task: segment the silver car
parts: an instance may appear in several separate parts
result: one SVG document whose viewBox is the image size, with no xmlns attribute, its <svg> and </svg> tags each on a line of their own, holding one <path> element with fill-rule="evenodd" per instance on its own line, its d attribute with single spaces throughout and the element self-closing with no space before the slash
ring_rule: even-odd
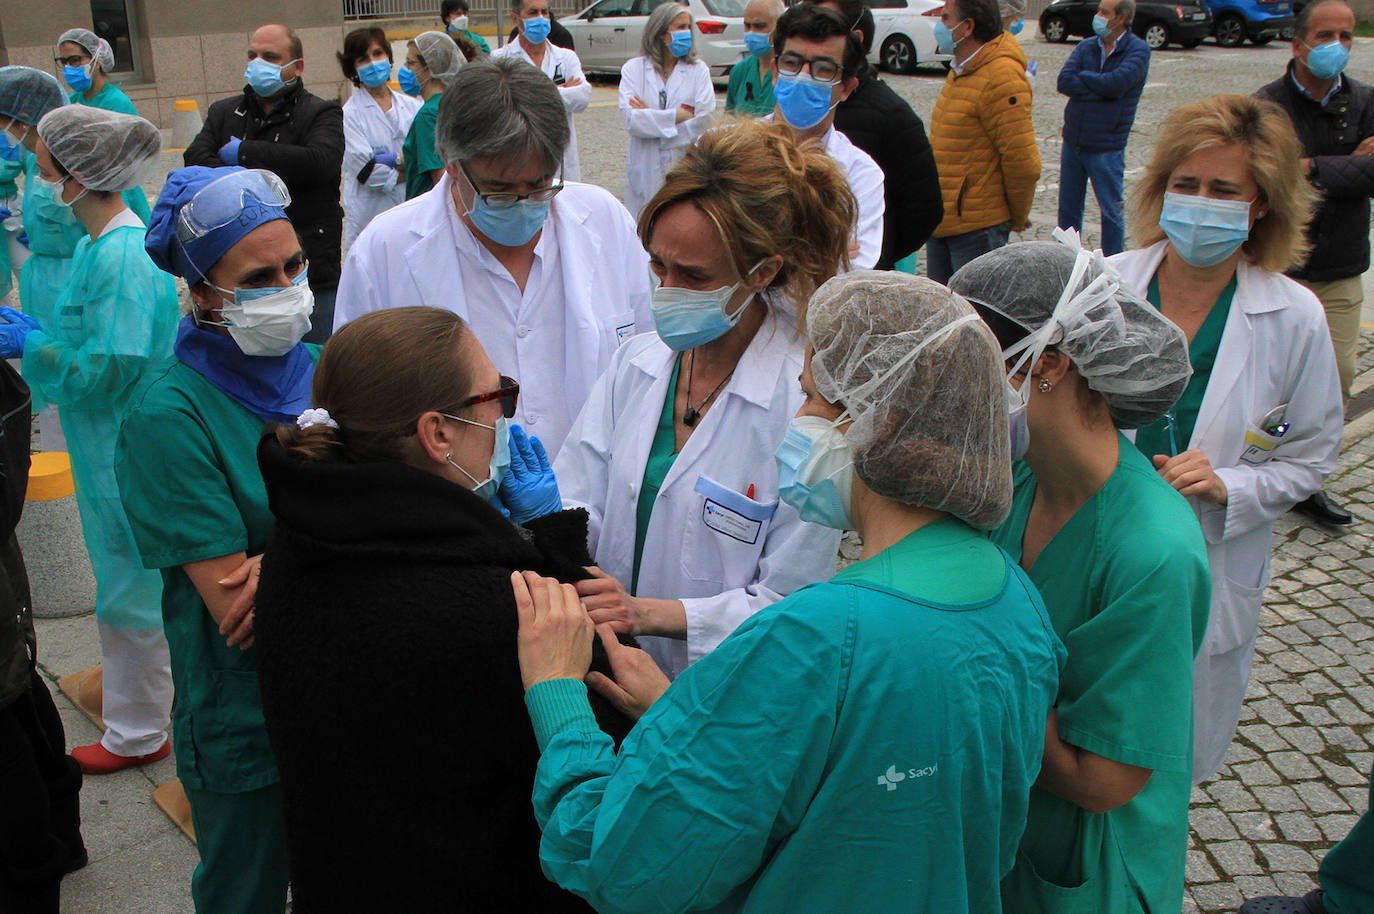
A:
<svg viewBox="0 0 1374 914">
<path fill-rule="evenodd" d="M 626 61 L 641 55 L 642 35 L 650 13 L 661 0 L 599 0 L 574 16 L 558 19 L 571 35 L 584 72 L 610 74 L 618 74 Z M 689 0 L 683 4 L 692 15 L 696 54 L 710 66 L 713 79 L 727 78 L 730 68 L 745 55 L 743 18 L 743 10 L 747 0 Z"/>
</svg>

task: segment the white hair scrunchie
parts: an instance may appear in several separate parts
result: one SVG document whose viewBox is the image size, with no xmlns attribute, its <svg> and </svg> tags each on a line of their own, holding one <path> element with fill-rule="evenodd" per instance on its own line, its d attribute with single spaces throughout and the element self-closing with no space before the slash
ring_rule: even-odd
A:
<svg viewBox="0 0 1374 914">
<path fill-rule="evenodd" d="M 296 421 L 298 428 L 304 430 L 316 425 L 324 425 L 335 429 L 339 429 L 339 424 L 332 418 L 327 410 L 322 408 L 311 408 L 305 410 Z"/>
</svg>

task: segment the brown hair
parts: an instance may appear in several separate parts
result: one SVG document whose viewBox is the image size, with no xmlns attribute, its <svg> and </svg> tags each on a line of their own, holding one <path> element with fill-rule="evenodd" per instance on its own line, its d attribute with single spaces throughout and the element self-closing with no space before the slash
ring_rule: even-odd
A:
<svg viewBox="0 0 1374 914">
<path fill-rule="evenodd" d="M 785 262 L 769 287 L 781 290 L 796 307 L 800 324 L 804 327 L 805 307 L 815 289 L 849 265 L 848 251 L 859 208 L 842 169 L 826 152 L 818 139 L 797 143 L 787 125 L 745 119 L 708 131 L 679 158 L 639 217 L 638 233 L 647 249 L 657 218 L 668 206 L 689 201 L 710 218 L 719 231 L 739 276 L 744 277 L 759 261 L 779 253 Z"/>
<path fill-rule="evenodd" d="M 1201 150 L 1238 144 L 1245 148 L 1250 171 L 1268 210 L 1255 222 L 1242 249 L 1250 262 L 1262 269 L 1280 272 L 1303 264 L 1310 247 L 1303 233 L 1319 198 L 1301 172 L 1301 148 L 1288 116 L 1274 103 L 1239 94 L 1220 94 L 1177 109 L 1165 119 L 1146 171 L 1132 193 L 1129 224 L 1137 245 L 1148 246 L 1166 237 L 1158 222 L 1170 176 L 1185 159 Z"/>
<path fill-rule="evenodd" d="M 292 424 L 278 427 L 277 440 L 293 455 L 309 462 L 404 462 L 403 441 L 415 432 L 416 419 L 427 410 L 457 413 L 473 382 L 471 368 L 458 356 L 458 345 L 467 334 L 465 322 L 452 312 L 430 307 L 403 307 L 368 313 L 348 323 L 329 339 L 317 364 L 312 385 L 312 404 L 327 410 L 339 429 L 320 424 L 301 429 Z"/>
<path fill-rule="evenodd" d="M 391 46 L 383 29 L 376 27 L 364 27 L 353 30 L 345 37 L 342 51 L 335 53 L 344 77 L 352 82 L 357 88 L 362 86 L 357 73 L 356 60 L 367 55 L 374 42 L 383 48 L 390 63 L 394 63 Z"/>
</svg>

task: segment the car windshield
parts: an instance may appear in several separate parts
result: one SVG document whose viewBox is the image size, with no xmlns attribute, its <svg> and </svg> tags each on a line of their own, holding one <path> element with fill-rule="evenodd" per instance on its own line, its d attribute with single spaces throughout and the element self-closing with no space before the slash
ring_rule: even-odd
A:
<svg viewBox="0 0 1374 914">
<path fill-rule="evenodd" d="M 747 0 L 703 0 L 705 6 L 712 15 L 727 17 L 742 17 Z"/>
</svg>

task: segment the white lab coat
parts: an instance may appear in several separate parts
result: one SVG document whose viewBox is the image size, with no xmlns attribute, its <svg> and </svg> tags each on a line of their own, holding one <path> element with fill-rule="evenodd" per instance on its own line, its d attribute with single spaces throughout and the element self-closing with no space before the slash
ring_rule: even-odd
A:
<svg viewBox="0 0 1374 914">
<path fill-rule="evenodd" d="M 568 146 L 564 156 L 561 173 L 565 181 L 580 181 L 580 163 L 574 115 L 586 110 L 591 100 L 591 86 L 584 76 L 579 58 L 575 52 L 546 41 L 544 57 L 540 69 L 557 84 L 560 78 L 567 82 L 580 81 L 579 85 L 573 86 L 557 85 L 567 115 L 570 132 Z M 534 65 L 532 58 L 527 55 L 518 36 L 515 40 L 493 50 L 491 54 L 492 58 L 513 57 Z"/>
<path fill-rule="evenodd" d="M 560 279 L 548 286 L 561 294 L 566 331 L 564 372 L 540 371 L 537 358 L 520 359 L 519 381 L 524 391 L 540 390 L 545 400 L 555 398 L 561 407 L 538 416 L 537 426 L 525 412 L 527 398 L 521 397 L 516 419 L 538 435 L 550 453 L 556 452 L 578 411 L 619 345 L 636 332 L 652 328 L 648 260 L 627 211 L 608 191 L 591 185 L 571 183 L 553 200 L 549 216 L 557 239 Z M 454 207 L 447 173 L 433 189 L 376 217 L 345 257 L 337 294 L 334 329 L 365 313 L 398 306 L 426 305 L 447 309 L 467 319 L 471 310 L 486 303 L 468 301 L 464 295 L 463 268 L 453 232 L 467 227 L 459 220 L 449 220 L 446 208 Z M 514 339 L 502 342 L 518 353 L 534 342 L 513 328 Z"/>
<path fill-rule="evenodd" d="M 1237 725 L 1250 674 L 1264 590 L 1269 581 L 1273 521 L 1321 487 L 1325 476 L 1335 467 L 1343 428 L 1343 411 L 1334 353 L 1322 306 L 1311 292 L 1285 276 L 1257 268 L 1242 260 L 1238 270 L 1238 286 L 1188 449 L 1202 450 L 1229 491 L 1226 506 L 1189 499 L 1198 515 L 1207 545 L 1213 585 L 1208 628 L 1194 665 L 1194 780 L 1206 780 L 1222 765 Z M 1144 296 L 1169 244 L 1163 240 L 1151 247 L 1110 257 L 1128 284 Z M 1255 424 L 1273 409 L 1287 403 L 1288 432 L 1279 440 L 1264 434 Z"/>
<path fill-rule="evenodd" d="M 656 500 L 644 540 L 637 596 L 682 600 L 687 612 L 687 640 L 643 636 L 639 641 L 670 678 L 715 648 L 746 618 L 804 585 L 832 577 L 841 532 L 802 521 L 794 508 L 779 501 L 775 452 L 803 399 L 798 382 L 804 343 L 794 326 L 772 309 L 730 379 L 674 461 Z M 586 507 L 590 516 L 588 545 L 599 566 L 629 589 L 633 568 L 637 505 L 649 452 L 664 405 L 676 355 L 655 334 L 646 332 L 623 346 L 587 401 L 554 464 L 565 508 Z M 678 383 L 688 382 L 684 365 Z"/>
<path fill-rule="evenodd" d="M 404 139 L 423 101 L 391 90 L 392 110 L 385 113 L 367 90 L 358 88 L 343 105 L 345 148 L 342 168 L 343 176 L 342 200 L 345 212 L 344 251 L 348 249 L 360 233 L 376 215 L 404 201 L 406 188 L 397 171 L 390 166 L 375 164 L 365 184 L 357 181 L 357 175 L 379 150 L 400 154 Z"/>
<path fill-rule="evenodd" d="M 679 61 L 665 82 L 649 57 L 640 56 L 627 61 L 622 67 L 619 88 L 619 110 L 630 137 L 627 151 L 625 205 L 636 218 L 662 184 L 664 176 L 685 150 L 707 128 L 716 105 L 715 91 L 708 65 L 700 60 L 690 64 Z M 677 110 L 684 104 L 695 107 L 695 116 L 680 123 L 676 121 Z M 649 108 L 637 109 L 630 107 L 630 98 L 638 96 Z"/>
</svg>

